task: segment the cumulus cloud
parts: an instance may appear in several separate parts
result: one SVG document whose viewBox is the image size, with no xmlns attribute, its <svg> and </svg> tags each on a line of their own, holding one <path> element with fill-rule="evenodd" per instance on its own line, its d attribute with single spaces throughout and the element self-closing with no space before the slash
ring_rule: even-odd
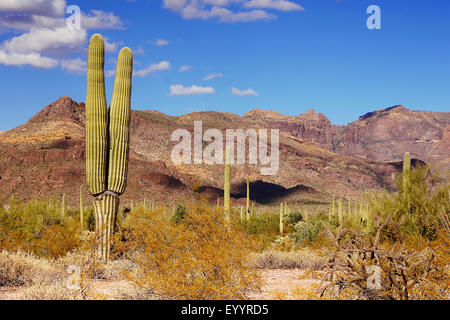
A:
<svg viewBox="0 0 450 320">
<path fill-rule="evenodd" d="M 166 70 L 170 69 L 170 62 L 166 61 L 161 61 L 160 63 L 154 64 L 149 65 L 147 68 L 140 70 L 134 70 L 133 73 L 134 76 L 143 77 L 147 76 L 148 74 L 153 73 L 159 71 Z"/>
<path fill-rule="evenodd" d="M 0 11 L 10 13 L 21 13 L 26 12 L 32 14 L 46 16 L 56 17 L 64 15 L 65 11 L 67 5 L 65 0 L 2 0 L 0 3 Z"/>
<path fill-rule="evenodd" d="M 4 49 L 13 52 L 21 53 L 34 52 L 46 52 L 64 48 L 69 49 L 69 50 L 80 46 L 86 42 L 87 36 L 86 30 L 82 29 L 78 30 L 74 29 L 72 30 L 62 27 L 63 28 L 47 29 L 48 28 L 33 29 L 29 32 L 5 41 L 1 46 Z"/>
<path fill-rule="evenodd" d="M 165 46 L 170 44 L 170 42 L 164 39 L 158 39 L 155 43 L 156 46 Z"/>
<path fill-rule="evenodd" d="M 5 32 L 13 30 L 21 33 L 3 41 L 0 45 L 0 64 L 17 66 L 26 65 L 41 68 L 53 68 L 59 65 L 62 69 L 72 72 L 79 73 L 84 72 L 83 62 L 80 58 L 66 59 L 74 52 L 82 51 L 87 43 L 88 29 L 123 29 L 123 23 L 120 18 L 112 13 L 99 10 L 92 10 L 88 13 L 81 12 L 81 30 L 67 28 L 65 16 L 67 5 L 66 0 L 0 0 L 0 27 Z M 117 51 L 119 44 L 105 38 L 105 51 L 110 52 Z M 58 57 L 64 56 L 66 60 L 59 60 Z"/>
<path fill-rule="evenodd" d="M 244 96 L 250 95 L 251 96 L 258 96 L 259 94 L 257 92 L 250 88 L 246 90 L 240 90 L 236 88 L 232 88 L 231 92 L 233 95 Z"/>
<path fill-rule="evenodd" d="M 75 58 L 77 59 L 70 59 L 62 60 L 60 64 L 61 64 L 61 68 L 72 73 L 80 74 L 83 73 L 87 72 L 87 63 L 86 61 L 79 58 Z"/>
<path fill-rule="evenodd" d="M 182 65 L 179 69 L 178 71 L 181 72 L 186 72 L 191 70 L 192 68 L 192 66 L 188 65 Z"/>
<path fill-rule="evenodd" d="M 221 73 L 217 73 L 213 74 L 209 74 L 205 77 L 202 79 L 205 81 L 211 80 L 215 78 L 219 78 L 225 76 Z"/>
<path fill-rule="evenodd" d="M 191 95 L 208 94 L 212 94 L 216 92 L 214 88 L 210 87 L 204 87 L 193 85 L 189 87 L 185 87 L 180 84 L 176 84 L 178 85 L 171 85 L 170 88 L 170 96 Z"/>
<path fill-rule="evenodd" d="M 38 53 L 21 53 L 7 52 L 0 49 L 0 64 L 11 66 L 20 66 L 27 65 L 39 68 L 43 68 L 47 69 L 56 67 L 58 65 L 58 61 L 55 59 L 44 57 Z"/>
<path fill-rule="evenodd" d="M 274 9 L 284 11 L 304 11 L 304 8 L 298 4 L 295 3 L 290 1 L 282 0 L 251 0 L 249 1 L 244 3 L 244 7 L 247 8 L 255 8 Z"/>
<path fill-rule="evenodd" d="M 163 7 L 179 14 L 185 19 L 195 19 L 210 20 L 215 19 L 221 22 L 226 22 L 230 23 L 239 22 L 249 22 L 261 20 L 272 20 L 277 18 L 277 16 L 262 9 L 278 10 L 285 11 L 304 11 L 303 7 L 293 2 L 286 0 L 197 0 L 163 0 Z"/>
</svg>

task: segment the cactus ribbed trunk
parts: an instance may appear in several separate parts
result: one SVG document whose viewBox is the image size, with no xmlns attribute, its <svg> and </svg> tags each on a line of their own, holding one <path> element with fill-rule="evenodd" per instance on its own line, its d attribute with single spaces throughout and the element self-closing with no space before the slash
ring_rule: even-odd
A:
<svg viewBox="0 0 450 320">
<path fill-rule="evenodd" d="M 114 229 L 119 202 L 119 197 L 126 189 L 130 133 L 129 125 L 130 121 L 131 85 L 133 58 L 131 50 L 127 47 L 121 50 L 118 57 L 113 92 L 110 109 L 108 110 L 106 100 L 104 78 L 104 41 L 100 35 L 96 34 L 91 37 L 89 45 L 88 60 L 86 111 L 86 179 L 90 192 L 94 197 L 94 208 L 96 224 L 97 244 L 97 256 L 103 262 L 107 262 L 110 257 L 111 239 Z"/>
<path fill-rule="evenodd" d="M 108 261 L 110 257 L 111 239 L 114 232 L 115 225 L 117 213 L 119 205 L 119 197 L 114 194 L 107 194 L 105 193 L 94 200 L 94 212 L 96 224 L 95 228 L 97 239 L 97 244 L 96 248 L 97 252 L 97 257 L 102 261 Z"/>
<path fill-rule="evenodd" d="M 227 226 L 229 226 L 230 222 L 230 149 L 228 146 L 226 149 L 225 167 L 224 176 L 225 174 L 224 181 L 224 210 Z"/>
</svg>

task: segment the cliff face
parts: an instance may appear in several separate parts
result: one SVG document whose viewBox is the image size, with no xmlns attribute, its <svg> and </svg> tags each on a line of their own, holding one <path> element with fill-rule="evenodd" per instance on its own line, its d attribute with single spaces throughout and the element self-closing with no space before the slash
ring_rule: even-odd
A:
<svg viewBox="0 0 450 320">
<path fill-rule="evenodd" d="M 260 202 L 297 201 L 307 198 L 322 199 L 332 194 L 353 196 L 370 189 L 393 188 L 393 176 L 399 170 L 398 166 L 346 156 L 331 152 L 335 128 L 324 115 L 310 111 L 297 117 L 284 116 L 272 111 L 255 110 L 242 117 L 233 113 L 201 112 L 174 117 L 155 111 L 132 111 L 131 122 L 131 144 L 128 186 L 122 200 L 141 200 L 145 198 L 163 202 L 192 199 L 199 193 L 214 198 L 223 194 L 223 165 L 177 165 L 171 161 L 171 152 L 176 142 L 170 141 L 173 130 L 184 128 L 192 134 L 194 120 L 203 120 L 203 132 L 210 128 L 216 128 L 223 132 L 229 128 L 280 128 L 280 166 L 277 174 L 270 176 L 261 176 L 260 165 L 233 165 L 231 169 L 231 191 L 235 202 L 245 201 L 245 181 L 249 176 L 252 190 L 260 190 L 252 193 L 253 199 Z M 80 185 L 85 185 L 84 120 L 84 103 L 77 103 L 66 96 L 46 107 L 24 125 L 0 134 L 0 203 L 12 195 L 26 199 L 55 196 L 66 193 L 68 200 L 75 204 L 78 200 Z M 339 147 L 343 150 L 348 146 L 344 143 Z M 89 195 L 85 187 L 85 197 Z"/>
<path fill-rule="evenodd" d="M 276 127 L 285 132 L 313 143 L 325 149 L 344 155 L 382 162 L 401 161 L 405 152 L 410 152 L 412 157 L 436 166 L 442 169 L 450 169 L 450 112 L 412 111 L 400 105 L 365 114 L 355 121 L 345 126 L 332 125 L 328 118 L 322 114 L 311 110 L 298 116 L 284 116 L 273 111 L 255 110 L 248 112 L 244 117 L 255 121 L 263 126 Z"/>
<path fill-rule="evenodd" d="M 282 115 L 274 111 L 268 111 L 256 109 L 245 114 L 244 118 L 254 121 L 269 128 L 278 128 L 282 131 L 288 133 L 293 136 L 301 138 L 313 143 L 327 150 L 331 150 L 332 148 L 333 135 L 334 129 L 329 119 L 321 113 L 317 113 L 312 109 L 305 113 L 301 114 L 297 117 L 293 116 L 288 116 Z"/>
<path fill-rule="evenodd" d="M 401 160 L 405 152 L 409 151 L 413 157 L 442 168 L 448 168 L 450 155 L 449 141 L 450 113 L 421 111 L 413 111 L 401 106 L 396 106 L 389 108 L 375 111 L 362 116 L 357 120 L 335 132 L 335 151 L 346 155 L 384 162 Z"/>
</svg>

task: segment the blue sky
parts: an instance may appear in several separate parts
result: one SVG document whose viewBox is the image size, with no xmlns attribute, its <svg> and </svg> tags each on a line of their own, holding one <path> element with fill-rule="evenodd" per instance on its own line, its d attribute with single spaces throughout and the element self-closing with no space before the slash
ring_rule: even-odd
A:
<svg viewBox="0 0 450 320">
<path fill-rule="evenodd" d="M 394 0 L 291 0 L 122 0 L 100 1 L 68 0 L 2 0 L 0 4 L 0 131 L 7 130 L 23 123 L 46 105 L 66 94 L 79 102 L 85 100 L 87 44 L 91 34 L 100 33 L 107 39 L 106 72 L 112 74 L 118 52 L 122 46 L 129 46 L 135 53 L 132 107 L 139 110 L 156 109 L 171 116 L 201 110 L 227 111 L 242 114 L 254 108 L 272 109 L 284 114 L 297 115 L 313 108 L 329 117 L 334 124 L 346 124 L 364 113 L 398 104 L 414 109 L 450 112 L 450 2 L 446 0 L 420 1 Z M 78 5 L 82 12 L 81 30 L 69 30 L 65 25 L 67 5 Z M 368 5 L 377 4 L 381 10 L 381 30 L 369 30 L 366 25 Z M 107 97 L 110 101 L 114 77 L 107 77 Z"/>
</svg>

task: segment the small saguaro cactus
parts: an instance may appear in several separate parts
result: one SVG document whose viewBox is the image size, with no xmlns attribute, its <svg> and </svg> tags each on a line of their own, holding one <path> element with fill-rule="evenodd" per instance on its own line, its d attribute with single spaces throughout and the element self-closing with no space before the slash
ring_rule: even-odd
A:
<svg viewBox="0 0 450 320">
<path fill-rule="evenodd" d="M 61 206 L 61 218 L 63 219 L 65 217 L 66 205 L 66 195 L 64 194 L 62 195 Z"/>
<path fill-rule="evenodd" d="M 279 220 L 279 227 L 280 235 L 283 235 L 284 228 L 283 217 L 284 213 L 283 215 L 283 203 L 280 203 L 280 207 Z"/>
<path fill-rule="evenodd" d="M 231 224 L 230 223 L 230 208 L 231 210 L 230 203 L 230 147 L 226 147 L 225 167 L 224 174 L 224 209 L 225 217 L 227 225 Z"/>
<path fill-rule="evenodd" d="M 81 231 L 83 231 L 84 223 L 84 216 L 83 199 L 83 195 L 82 190 L 83 192 L 83 187 L 84 186 L 80 185 L 80 225 Z"/>
<path fill-rule="evenodd" d="M 409 185 L 410 178 L 411 162 L 410 153 L 408 152 L 406 152 L 404 156 L 403 165 L 402 179 L 404 191 L 406 191 Z"/>
<path fill-rule="evenodd" d="M 338 221 L 339 225 L 342 225 L 343 221 L 343 213 L 342 198 L 339 198 L 338 203 Z"/>
<path fill-rule="evenodd" d="M 125 191 L 127 178 L 130 128 L 130 110 L 133 55 L 129 48 L 124 48 L 120 51 L 117 63 L 115 80 L 110 108 L 108 110 L 106 101 L 104 77 L 104 42 L 102 36 L 95 33 L 90 39 L 88 57 L 87 91 L 86 106 L 86 178 L 90 193 L 94 196 L 95 229 L 98 241 L 97 246 L 97 257 L 104 262 L 108 261 L 110 255 L 111 239 L 114 230 L 120 195 Z"/>
<path fill-rule="evenodd" d="M 250 190 L 249 183 L 249 179 L 248 176 L 246 181 L 247 183 L 247 190 L 246 207 L 246 218 L 247 222 L 249 221 L 250 217 Z"/>
</svg>

